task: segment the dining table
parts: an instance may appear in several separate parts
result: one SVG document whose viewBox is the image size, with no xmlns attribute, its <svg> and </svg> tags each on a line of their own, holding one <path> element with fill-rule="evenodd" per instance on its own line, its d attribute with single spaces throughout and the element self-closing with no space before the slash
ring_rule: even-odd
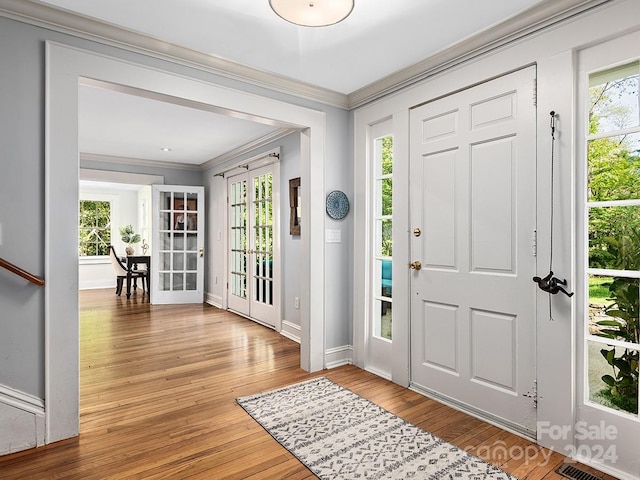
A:
<svg viewBox="0 0 640 480">
<path fill-rule="evenodd" d="M 146 289 L 148 296 L 150 293 L 150 280 L 151 276 L 150 273 L 151 257 L 147 255 L 127 255 L 126 260 L 127 269 L 126 288 L 126 296 L 128 300 L 131 295 L 131 286 L 132 280 L 134 277 L 132 273 L 139 270 L 139 265 L 146 265 L 146 274 L 145 278 L 146 282 Z M 144 285 L 143 290 L 144 292 Z"/>
</svg>

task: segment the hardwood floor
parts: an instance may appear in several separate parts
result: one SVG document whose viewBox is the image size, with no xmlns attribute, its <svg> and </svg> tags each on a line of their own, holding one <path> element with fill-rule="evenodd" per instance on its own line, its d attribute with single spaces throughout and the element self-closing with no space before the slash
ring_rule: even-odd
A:
<svg viewBox="0 0 640 480">
<path fill-rule="evenodd" d="M 114 295 L 112 289 L 80 292 L 81 340 L 80 377 L 81 386 L 80 437 L 0 458 L 0 479 L 101 479 L 311 479 L 315 477 L 287 451 L 274 440 L 235 403 L 236 398 L 322 375 L 377 403 L 392 412 L 446 440 L 500 466 L 508 472 L 527 480 L 547 480 L 563 478 L 554 472 L 564 458 L 518 437 L 352 366 L 346 366 L 310 375 L 299 368 L 299 345 L 277 333 L 250 321 L 207 305 L 150 306 L 141 295 L 133 294 L 130 300 Z"/>
</svg>

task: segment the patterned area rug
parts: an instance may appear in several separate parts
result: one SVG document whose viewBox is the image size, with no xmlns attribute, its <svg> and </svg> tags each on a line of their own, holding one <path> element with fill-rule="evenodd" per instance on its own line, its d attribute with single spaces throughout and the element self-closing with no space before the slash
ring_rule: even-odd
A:
<svg viewBox="0 0 640 480">
<path fill-rule="evenodd" d="M 238 398 L 237 402 L 282 445 L 294 455 L 321 479 L 393 479 L 518 480 L 498 468 L 397 417 L 379 406 L 324 378 L 312 380 L 252 396 Z"/>
</svg>

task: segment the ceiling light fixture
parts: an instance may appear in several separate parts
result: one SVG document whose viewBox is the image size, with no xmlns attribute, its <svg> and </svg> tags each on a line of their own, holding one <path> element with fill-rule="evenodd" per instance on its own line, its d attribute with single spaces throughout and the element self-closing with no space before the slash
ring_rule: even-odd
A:
<svg viewBox="0 0 640 480">
<path fill-rule="evenodd" d="M 288 22 L 301 26 L 319 27 L 332 25 L 338 23 L 346 18 L 352 11 L 354 7 L 354 0 L 269 0 L 269 4 L 275 13 Z"/>
<path fill-rule="evenodd" d="M 172 149 L 167 147 L 163 147 L 160 149 L 164 152 L 170 152 L 171 150 Z"/>
</svg>

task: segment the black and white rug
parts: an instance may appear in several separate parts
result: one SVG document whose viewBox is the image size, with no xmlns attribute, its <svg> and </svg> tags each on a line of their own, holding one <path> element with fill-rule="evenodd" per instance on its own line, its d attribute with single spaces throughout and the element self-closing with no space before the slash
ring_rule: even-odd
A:
<svg viewBox="0 0 640 480">
<path fill-rule="evenodd" d="M 270 434 L 321 479 L 385 479 L 518 480 L 512 476 L 486 462 L 405 421 L 375 404 L 325 378 L 319 378 L 283 388 L 237 399 L 238 403 Z"/>
</svg>

